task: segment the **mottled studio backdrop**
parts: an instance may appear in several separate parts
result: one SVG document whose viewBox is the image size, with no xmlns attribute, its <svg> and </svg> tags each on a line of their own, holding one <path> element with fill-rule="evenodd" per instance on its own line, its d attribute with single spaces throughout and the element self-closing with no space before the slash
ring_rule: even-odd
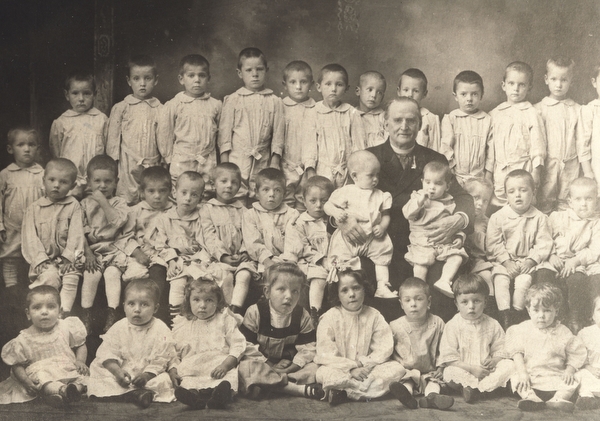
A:
<svg viewBox="0 0 600 421">
<path fill-rule="evenodd" d="M 157 60 L 160 77 L 155 93 L 163 103 L 180 90 L 177 80 L 178 62 L 183 55 L 199 52 L 211 62 L 211 89 L 214 96 L 221 99 L 241 86 L 236 74 L 237 53 L 245 46 L 256 46 L 263 50 L 269 61 L 268 87 L 282 93 L 281 71 L 290 60 L 301 59 L 307 61 L 315 72 L 326 63 L 337 62 L 348 68 L 351 86 L 345 99 L 356 105 L 354 90 L 360 72 L 373 69 L 383 72 L 388 82 L 387 100 L 394 95 L 399 74 L 409 66 L 423 69 L 429 80 L 429 94 L 422 104 L 440 116 L 456 107 L 451 93 L 453 77 L 461 70 L 472 69 L 482 74 L 486 89 L 482 108 L 488 111 L 504 99 L 500 84 L 504 67 L 511 61 L 523 59 L 534 67 L 534 87 L 529 100 L 537 103 L 546 93 L 543 77 L 546 59 L 555 54 L 570 55 L 576 62 L 576 77 L 570 93 L 576 101 L 585 103 L 593 99 L 594 91 L 590 83 L 591 66 L 600 61 L 600 0 L 308 0 L 302 1 L 280 0 L 114 0 L 115 101 L 119 101 L 129 92 L 125 79 L 124 65 L 129 54 L 148 53 Z M 68 107 L 62 93 L 64 75 L 75 67 L 93 68 L 94 0 L 1 0 L 0 5 L 0 132 L 2 137 L 13 124 L 33 122 L 47 136 L 51 122 Z"/>
</svg>

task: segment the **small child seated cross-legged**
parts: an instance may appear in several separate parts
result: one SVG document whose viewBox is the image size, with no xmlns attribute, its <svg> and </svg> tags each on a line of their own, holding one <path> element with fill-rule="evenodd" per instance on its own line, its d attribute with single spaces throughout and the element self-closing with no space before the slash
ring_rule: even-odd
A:
<svg viewBox="0 0 600 421">
<path fill-rule="evenodd" d="M 325 395 L 320 385 L 315 383 L 315 373 L 318 367 L 312 362 L 315 355 L 315 331 L 308 312 L 298 305 L 300 291 L 305 280 L 305 276 L 296 264 L 284 262 L 271 265 L 263 274 L 265 298 L 248 308 L 240 329 L 247 341 L 259 349 L 253 352 L 249 350 L 238 366 L 240 392 L 252 399 L 259 399 L 265 389 L 281 393 L 321 400 Z"/>
<path fill-rule="evenodd" d="M 50 149 L 54 158 L 66 158 L 73 162 L 77 169 L 77 180 L 70 193 L 79 199 L 83 197 L 86 186 L 86 170 L 89 160 L 96 155 L 105 153 L 107 116 L 94 106 L 94 100 L 96 93 L 96 83 L 92 74 L 75 72 L 68 75 L 65 82 L 64 94 L 71 107 L 52 123 L 49 140 Z"/>
<path fill-rule="evenodd" d="M 382 315 L 375 309 L 364 304 L 365 295 L 372 293 L 371 286 L 363 271 L 354 271 L 348 270 L 336 274 L 336 281 L 328 285 L 328 296 L 334 306 L 322 316 L 317 330 L 317 354 L 314 361 L 319 365 L 316 375 L 317 382 L 321 383 L 331 407 L 345 402 L 348 398 L 352 400 L 362 400 L 380 397 L 388 393 L 391 383 L 402 377 L 406 370 L 396 361 L 390 360 L 395 346 L 392 331 Z"/>
<path fill-rule="evenodd" d="M 284 251 L 284 235 L 287 224 L 298 217 L 298 211 L 287 206 L 283 201 L 285 190 L 285 178 L 282 172 L 274 168 L 267 168 L 260 171 L 256 176 L 256 197 L 258 201 L 253 203 L 251 209 L 244 213 L 242 225 L 243 240 L 249 256 L 252 261 L 240 267 L 235 278 L 235 284 L 232 295 L 231 304 L 233 311 L 240 314 L 249 291 L 251 280 L 257 281 L 266 268 L 281 260 L 280 256 Z"/>
<path fill-rule="evenodd" d="M 90 367 L 91 376 L 88 387 L 89 396 L 104 397 L 114 397 L 121 396 L 127 401 L 134 403 L 142 408 L 147 408 L 153 401 L 162 402 L 170 402 L 174 400 L 174 391 L 171 379 L 166 371 L 170 362 L 176 357 L 175 344 L 170 330 L 164 323 L 154 317 L 159 305 L 159 288 L 151 278 L 141 280 L 133 280 L 126 285 L 124 296 L 124 307 L 126 318 L 120 320 L 113 325 L 106 334 L 101 336 L 103 340 Z"/>
<path fill-rule="evenodd" d="M 580 383 L 579 396 L 576 402 L 576 407 L 580 409 L 596 409 L 600 408 L 600 295 L 596 295 L 593 299 L 592 308 L 592 316 L 593 324 L 579 331 L 577 336 L 584 344 L 587 350 L 587 359 L 585 364 L 577 374 L 577 377 Z"/>
<path fill-rule="evenodd" d="M 86 390 L 83 377 L 89 375 L 89 370 L 85 363 L 87 356 L 87 348 L 85 342 L 87 333 L 79 318 L 69 317 L 63 320 L 59 319 L 60 307 L 60 297 L 56 289 L 46 284 L 33 288 L 27 295 L 25 312 L 32 325 L 20 333 L 18 337 L 8 342 L 2 349 L 2 360 L 11 367 L 11 377 L 0 384 L 0 403 L 4 404 L 30 401 L 39 395 L 49 405 L 60 407 L 80 400 L 82 395 Z"/>
<path fill-rule="evenodd" d="M 390 291 L 389 274 L 388 266 L 391 262 L 393 251 L 393 245 L 387 231 L 391 220 L 389 212 L 392 206 L 392 195 L 388 192 L 384 192 L 376 188 L 379 180 L 380 164 L 378 160 L 371 152 L 364 150 L 353 153 L 348 160 L 348 170 L 354 183 L 342 187 L 334 191 L 324 207 L 325 212 L 339 222 L 343 222 L 350 216 L 355 217 L 363 230 L 370 238 L 365 244 L 358 246 L 351 245 L 343 236 L 341 230 L 336 230 L 332 236 L 328 256 L 331 261 L 337 259 L 343 261 L 356 256 L 366 256 L 374 263 L 377 281 L 377 289 L 374 297 L 383 298 L 396 298 L 398 293 Z"/>
<path fill-rule="evenodd" d="M 562 325 L 557 317 L 563 303 L 562 293 L 559 288 L 549 283 L 534 284 L 526 293 L 526 306 L 531 319 L 509 328 L 506 337 L 506 352 L 513 358 L 516 371 L 511 378 L 512 389 L 522 397 L 518 404 L 518 408 L 524 411 L 540 410 L 547 406 L 553 409 L 572 412 L 575 406 L 570 400 L 580 384 L 575 377 L 576 371 L 585 365 L 587 354 L 586 348 L 579 338 L 575 337 L 566 326 Z"/>
<path fill-rule="evenodd" d="M 365 147 L 372 147 L 384 143 L 387 138 L 387 134 L 384 128 L 384 109 L 380 106 L 384 97 L 386 89 L 386 81 L 383 75 L 376 71 L 369 71 L 360 75 L 359 84 L 356 89 L 356 94 L 359 98 L 359 103 L 358 112 L 364 125 L 365 137 Z"/>
<path fill-rule="evenodd" d="M 429 312 L 431 304 L 431 296 L 428 284 L 419 278 L 408 278 L 401 285 L 399 289 L 400 303 L 406 315 L 391 322 L 390 327 L 394 335 L 395 347 L 393 358 L 403 366 L 406 372 L 400 379 L 390 385 L 390 392 L 405 406 L 412 409 L 424 408 L 449 409 L 454 403 L 454 398 L 440 394 L 442 381 L 443 369 L 436 366 L 436 359 L 439 353 L 439 344 L 444 327 L 444 323 L 441 318 Z M 418 402 L 412 395 L 424 394 Z"/>
<path fill-rule="evenodd" d="M 50 161 L 46 166 L 43 180 L 45 191 L 45 196 L 32 203 L 25 212 L 22 229 L 22 249 L 23 255 L 30 265 L 29 276 L 31 282 L 30 288 L 40 285 L 49 285 L 61 291 L 61 302 L 64 296 L 70 307 L 63 309 L 63 317 L 67 316 L 76 294 L 83 264 L 85 238 L 83 224 L 83 213 L 79 202 L 68 192 L 76 185 L 77 175 L 77 167 L 66 158 L 58 158 Z"/>
<path fill-rule="evenodd" d="M 414 276 L 424 280 L 426 279 L 429 267 L 437 261 L 445 261 L 440 278 L 433 286 L 447 297 L 453 297 L 451 285 L 460 267 L 468 257 L 463 247 L 465 234 L 460 231 L 450 244 L 432 244 L 428 236 L 428 225 L 453 213 L 456 206 L 453 197 L 447 192 L 452 178 L 452 174 L 448 165 L 438 161 L 433 161 L 426 164 L 423 169 L 422 190 L 412 192 L 411 197 L 402 210 L 409 223 L 410 229 L 408 251 L 405 256 L 406 261 L 413 265 Z"/>
<path fill-rule="evenodd" d="M 440 352 L 437 362 L 438 366 L 444 367 L 443 379 L 451 387 L 461 391 L 466 403 L 475 403 L 482 392 L 490 392 L 500 387 L 505 387 L 511 375 L 514 371 L 513 362 L 509 359 L 504 349 L 505 341 L 505 332 L 497 321 L 483 313 L 489 293 L 488 284 L 477 274 L 461 275 L 454 284 L 455 301 L 459 312 L 446 324 L 440 343 Z"/>
<path fill-rule="evenodd" d="M 210 257 L 203 243 L 201 221 L 198 206 L 203 196 L 204 188 L 204 180 L 201 174 L 193 171 L 187 171 L 179 175 L 176 183 L 175 192 L 176 206 L 165 211 L 150 222 L 146 231 L 144 241 L 152 249 L 151 253 L 161 265 L 166 265 L 167 269 L 166 278 L 169 283 L 169 309 L 171 322 L 180 312 L 181 304 L 183 303 L 185 286 L 189 279 L 207 275 L 206 271 Z"/>
<path fill-rule="evenodd" d="M 170 363 L 169 374 L 175 387 L 175 395 L 178 401 L 194 409 L 202 409 L 206 406 L 212 409 L 224 409 L 238 389 L 238 374 L 237 365 L 246 348 L 246 339 L 237 326 L 237 321 L 228 308 L 222 290 L 213 280 L 190 280 L 185 289 L 185 297 L 181 310 L 181 315 L 174 320 L 173 335 L 178 355 L 174 362 Z"/>
<path fill-rule="evenodd" d="M 325 177 L 315 176 L 307 180 L 304 186 L 303 198 L 306 211 L 295 220 L 288 223 L 285 233 L 285 242 L 283 260 L 296 262 L 307 277 L 309 284 L 308 305 L 314 325 L 317 326 L 319 318 L 322 313 L 323 301 L 328 273 L 325 267 L 329 245 L 329 237 L 327 216 L 324 210 L 324 206 L 333 191 L 333 183 Z"/>
<path fill-rule="evenodd" d="M 82 319 L 87 330 L 91 332 L 91 313 L 100 280 L 104 278 L 108 309 L 104 329 L 104 333 L 118 320 L 116 311 L 121 297 L 121 281 L 122 273 L 126 269 L 129 258 L 122 250 L 123 244 L 122 229 L 127 220 L 128 210 L 125 197 L 115 196 L 118 180 L 117 173 L 118 169 L 117 164 L 113 159 L 106 155 L 98 155 L 90 160 L 87 168 L 88 182 L 91 194 L 81 201 L 84 217 L 84 229 L 86 233 L 86 259 L 81 292 Z M 75 293 L 69 298 L 75 301 Z"/>
<path fill-rule="evenodd" d="M 553 247 L 552 238 L 547 221 L 548 217 L 531 205 L 535 194 L 534 178 L 527 170 L 513 170 L 505 178 L 505 188 L 508 204 L 492 215 L 489 221 L 486 240 L 486 248 L 489 260 L 494 264 L 492 273 L 496 300 L 501 320 L 505 321 L 505 330 L 511 323 L 511 300 L 510 291 L 513 286 L 512 308 L 521 313 L 524 309 L 526 291 L 531 285 L 535 277 L 538 282 L 536 271 L 537 266 L 547 260 Z"/>
</svg>

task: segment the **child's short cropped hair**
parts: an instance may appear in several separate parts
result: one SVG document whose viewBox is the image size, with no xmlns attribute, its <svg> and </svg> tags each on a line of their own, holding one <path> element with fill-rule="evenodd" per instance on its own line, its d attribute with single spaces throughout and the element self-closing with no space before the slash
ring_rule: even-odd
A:
<svg viewBox="0 0 600 421">
<path fill-rule="evenodd" d="M 595 197 L 599 196 L 598 195 L 598 185 L 595 179 L 590 178 L 586 177 L 579 177 L 572 181 L 569 186 L 568 191 L 568 195 L 570 198 L 571 189 L 576 188 L 584 188 L 592 190 Z"/>
<path fill-rule="evenodd" d="M 114 159 L 107 155 L 95 155 L 89 162 L 86 169 L 88 179 L 92 177 L 93 172 L 97 170 L 106 170 L 111 171 L 115 178 L 118 177 L 118 164 Z"/>
<path fill-rule="evenodd" d="M 26 298 L 26 309 L 30 306 L 34 296 L 39 295 L 49 295 L 53 296 L 57 303 L 60 308 L 61 302 L 60 295 L 57 289 L 51 286 L 47 285 L 41 285 L 33 288 L 27 293 Z"/>
<path fill-rule="evenodd" d="M 511 63 L 506 67 L 505 72 L 503 79 L 505 82 L 507 74 L 511 71 L 514 71 L 525 74 L 527 77 L 530 85 L 534 84 L 533 83 L 533 70 L 529 64 L 520 61 L 516 61 Z"/>
<path fill-rule="evenodd" d="M 494 190 L 493 184 L 488 179 L 479 177 L 477 178 L 472 178 L 467 180 L 464 185 L 464 190 L 471 195 L 477 185 L 483 187 L 488 194 L 490 198 Z"/>
<path fill-rule="evenodd" d="M 291 62 L 284 68 L 283 73 L 283 80 L 286 81 L 290 73 L 294 71 L 303 72 L 308 76 L 311 82 L 313 81 L 313 76 L 312 69 L 309 64 L 300 60 L 296 60 Z"/>
<path fill-rule="evenodd" d="M 286 185 L 286 181 L 285 176 L 281 170 L 274 168 L 265 168 L 260 171 L 255 177 L 256 189 L 260 188 L 265 181 L 274 181 L 279 183 L 284 186 Z"/>
<path fill-rule="evenodd" d="M 140 176 L 140 189 L 145 190 L 148 182 L 159 182 L 165 184 L 170 190 L 172 186 L 171 176 L 168 170 L 161 166 L 153 166 L 144 169 Z"/>
<path fill-rule="evenodd" d="M 133 67 L 150 67 L 155 77 L 157 74 L 157 68 L 155 60 L 151 56 L 147 55 L 139 54 L 141 55 L 135 55 L 130 57 L 127 64 L 127 74 L 131 76 L 131 71 Z"/>
<path fill-rule="evenodd" d="M 459 73 L 455 78 L 453 84 L 453 92 L 456 93 L 456 90 L 459 83 L 474 84 L 478 85 L 481 91 L 481 95 L 485 94 L 484 93 L 484 86 L 482 78 L 479 74 L 474 71 L 466 70 Z"/>
<path fill-rule="evenodd" d="M 352 153 L 349 157 L 347 161 L 347 166 L 349 173 L 360 172 L 358 171 L 369 169 L 376 167 L 380 167 L 380 163 L 376 156 L 368 150 L 361 150 Z"/>
<path fill-rule="evenodd" d="M 274 283 L 278 280 L 281 275 L 285 275 L 289 277 L 294 278 L 298 281 L 300 285 L 305 285 L 307 281 L 306 275 L 302 271 L 295 263 L 287 262 L 283 262 L 281 263 L 277 263 L 270 266 L 264 271 L 262 278 L 262 283 L 263 287 L 270 289 Z"/>
<path fill-rule="evenodd" d="M 548 72 L 550 68 L 550 65 L 553 65 L 557 67 L 564 68 L 568 68 L 569 70 L 573 70 L 575 63 L 573 59 L 566 57 L 558 56 L 560 57 L 553 57 L 549 59 L 548 60 L 546 64 L 546 72 Z"/>
<path fill-rule="evenodd" d="M 179 66 L 179 74 L 183 76 L 186 65 L 193 66 L 201 66 L 206 68 L 206 72 L 210 74 L 210 66 L 208 60 L 203 56 L 199 54 L 192 54 L 184 56 L 180 61 Z"/>
<path fill-rule="evenodd" d="M 69 73 L 65 80 L 64 88 L 66 92 L 70 92 L 71 84 L 74 82 L 88 82 L 90 85 L 94 94 L 96 93 L 96 85 L 94 77 L 92 73 L 80 71 L 76 71 Z"/>
<path fill-rule="evenodd" d="M 327 289 L 328 295 L 328 299 L 333 307 L 341 305 L 339 297 L 339 280 L 345 276 L 349 276 L 353 278 L 356 282 L 362 286 L 365 292 L 365 297 L 372 297 L 374 292 L 373 283 L 368 280 L 365 270 L 348 270 L 342 271 L 337 273 L 337 282 L 333 282 L 328 285 Z"/>
<path fill-rule="evenodd" d="M 250 58 L 257 58 L 261 59 L 265 67 L 267 67 L 267 61 L 266 57 L 263 52 L 259 49 L 255 47 L 246 47 L 239 53 L 238 58 L 237 68 L 241 70 L 243 60 Z"/>
<path fill-rule="evenodd" d="M 533 305 L 540 304 L 546 308 L 554 307 L 555 309 L 560 310 L 563 305 L 563 296 L 560 288 L 548 282 L 543 282 L 532 285 L 528 290 L 525 299 L 525 304 L 528 309 Z"/>
<path fill-rule="evenodd" d="M 181 315 L 190 320 L 195 317 L 191 309 L 190 299 L 192 292 L 196 291 L 208 294 L 214 294 L 217 298 L 217 312 L 228 306 L 227 305 L 223 291 L 214 280 L 200 279 L 192 280 L 186 284 L 184 292 L 184 300 L 181 307 Z"/>
<path fill-rule="evenodd" d="M 341 73 L 344 79 L 345 83 L 346 87 L 347 86 L 349 82 L 349 78 L 348 73 L 344 67 L 339 64 L 335 63 L 331 64 L 328 64 L 324 66 L 321 70 L 319 74 L 318 83 L 321 83 L 323 79 L 325 74 L 330 73 Z"/>
<path fill-rule="evenodd" d="M 484 297 L 488 297 L 490 292 L 488 284 L 485 281 L 479 274 L 473 273 L 465 274 L 459 276 L 452 286 L 453 291 L 455 299 L 462 294 L 480 294 L 484 296 Z"/>
<path fill-rule="evenodd" d="M 305 198 L 307 194 L 311 188 L 318 188 L 325 192 L 329 196 L 331 195 L 335 188 L 332 182 L 328 178 L 321 176 L 315 175 L 307 180 L 303 187 L 303 195 Z"/>
<path fill-rule="evenodd" d="M 360 75 L 359 80 L 359 86 L 363 86 L 362 85 L 367 79 L 372 78 L 377 80 L 383 83 L 384 85 L 384 90 L 387 83 L 385 77 L 380 72 L 372 70 L 368 71 L 367 71 Z"/>
<path fill-rule="evenodd" d="M 399 297 L 401 300 L 403 292 L 404 292 L 410 289 L 420 289 L 427 297 L 431 297 L 430 289 L 429 285 L 421 279 L 416 277 L 409 277 L 400 285 L 399 290 Z"/>
<path fill-rule="evenodd" d="M 124 296 L 126 301 L 128 292 L 132 290 L 142 291 L 146 291 L 156 305 L 160 302 L 160 289 L 158 285 L 154 280 L 150 279 L 136 279 L 129 282 L 126 286 L 124 292 Z"/>
<path fill-rule="evenodd" d="M 417 79 L 421 81 L 423 85 L 423 90 L 427 92 L 428 82 L 427 78 L 425 75 L 420 69 L 415 68 L 411 68 L 406 70 L 405 70 L 401 75 L 398 82 L 398 87 L 401 87 L 402 77 L 405 76 L 415 79 Z"/>
<path fill-rule="evenodd" d="M 25 133 L 29 138 L 33 138 L 38 146 L 40 145 L 40 136 L 38 131 L 33 128 L 29 126 L 19 126 L 9 130 L 7 136 L 7 144 L 11 146 L 14 145 L 15 142 L 19 133 Z"/>
<path fill-rule="evenodd" d="M 46 164 L 44 176 L 46 176 L 50 169 L 56 168 L 60 170 L 68 172 L 72 182 L 75 182 L 77 178 L 78 172 L 76 165 L 70 160 L 65 158 L 53 158 Z"/>
<path fill-rule="evenodd" d="M 528 171 L 521 169 L 516 169 L 508 173 L 504 181 L 504 187 L 506 190 L 506 185 L 509 179 L 519 178 L 524 179 L 526 180 L 531 189 L 535 191 L 535 183 L 532 175 Z"/>
<path fill-rule="evenodd" d="M 238 181 L 241 181 L 242 177 L 240 168 L 235 163 L 229 162 L 221 162 L 212 170 L 211 175 L 211 179 L 214 181 L 216 178 L 218 173 L 222 171 L 226 171 L 235 174 Z"/>
<path fill-rule="evenodd" d="M 426 172 L 431 172 L 443 175 L 444 180 L 448 185 L 452 180 L 452 173 L 448 164 L 441 161 L 434 160 L 429 162 L 424 166 L 423 171 L 423 175 Z"/>
<path fill-rule="evenodd" d="M 176 182 L 176 188 L 178 188 L 180 184 L 180 180 L 185 179 L 189 180 L 193 182 L 197 182 L 201 183 L 202 189 L 204 189 L 205 185 L 204 179 L 201 174 L 195 171 L 185 171 L 185 172 L 181 174 L 178 178 Z"/>
</svg>

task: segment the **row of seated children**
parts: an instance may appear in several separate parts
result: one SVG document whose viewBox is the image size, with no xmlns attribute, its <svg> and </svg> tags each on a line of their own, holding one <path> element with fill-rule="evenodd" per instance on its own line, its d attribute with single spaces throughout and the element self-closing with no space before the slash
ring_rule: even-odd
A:
<svg viewBox="0 0 600 421">
<path fill-rule="evenodd" d="M 11 377 L 0 384 L 0 403 L 28 402 L 39 396 L 51 406 L 63 407 L 80 400 L 85 393 L 100 400 L 132 402 L 146 409 L 153 401 L 166 402 L 177 400 L 194 409 L 227 407 L 235 393 L 257 400 L 269 392 L 326 400 L 333 406 L 349 400 L 367 400 L 391 394 L 407 408 L 450 409 L 455 399 L 445 391 L 458 390 L 467 403 L 475 403 L 482 395 L 508 385 L 521 397 L 517 407 L 526 412 L 548 408 L 571 412 L 575 406 L 570 398 L 579 390 L 578 409 L 599 408 L 599 360 L 600 298 L 594 298 L 594 323 L 575 336 L 556 318 L 562 307 L 562 291 L 551 283 L 537 283 L 527 291 L 525 304 L 532 319 L 511 327 L 506 334 L 495 320 L 483 313 L 489 290 L 486 282 L 476 274 L 462 275 L 453 286 L 458 313 L 447 324 L 429 312 L 431 300 L 428 284 L 417 278 L 408 278 L 400 288 L 400 302 L 406 315 L 388 324 L 380 313 L 363 302 L 372 286 L 362 271 L 342 270 L 328 286 L 333 307 L 323 315 L 316 332 L 308 312 L 297 304 L 306 275 L 294 263 L 277 263 L 265 271 L 264 299 L 248 308 L 241 325 L 227 308 L 222 289 L 212 280 L 194 280 L 186 285 L 184 305 L 172 331 L 154 315 L 159 307 L 159 286 L 151 279 L 131 281 L 126 287 L 124 304 L 127 317 L 111 326 L 89 369 L 86 364 L 86 329 L 78 318 L 60 319 L 60 296 L 55 288 L 45 285 L 33 288 L 28 294 L 26 313 L 33 324 L 2 348 L 2 359 L 12 367 Z"/>
</svg>

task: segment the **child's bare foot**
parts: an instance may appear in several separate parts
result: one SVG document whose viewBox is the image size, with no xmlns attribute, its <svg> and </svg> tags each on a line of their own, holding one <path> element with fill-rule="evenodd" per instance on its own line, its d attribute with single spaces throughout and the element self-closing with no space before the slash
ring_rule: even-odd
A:
<svg viewBox="0 0 600 421">
<path fill-rule="evenodd" d="M 450 298 L 454 298 L 454 295 L 450 283 L 444 280 L 438 280 L 438 281 L 434 283 L 433 287 L 438 291 L 444 295 Z"/>
<path fill-rule="evenodd" d="M 394 291 L 394 292 L 389 289 L 389 284 L 379 283 L 377 287 L 377 289 L 374 296 L 377 298 L 385 298 L 389 299 L 392 298 L 396 298 L 398 297 L 398 293 Z"/>
</svg>

